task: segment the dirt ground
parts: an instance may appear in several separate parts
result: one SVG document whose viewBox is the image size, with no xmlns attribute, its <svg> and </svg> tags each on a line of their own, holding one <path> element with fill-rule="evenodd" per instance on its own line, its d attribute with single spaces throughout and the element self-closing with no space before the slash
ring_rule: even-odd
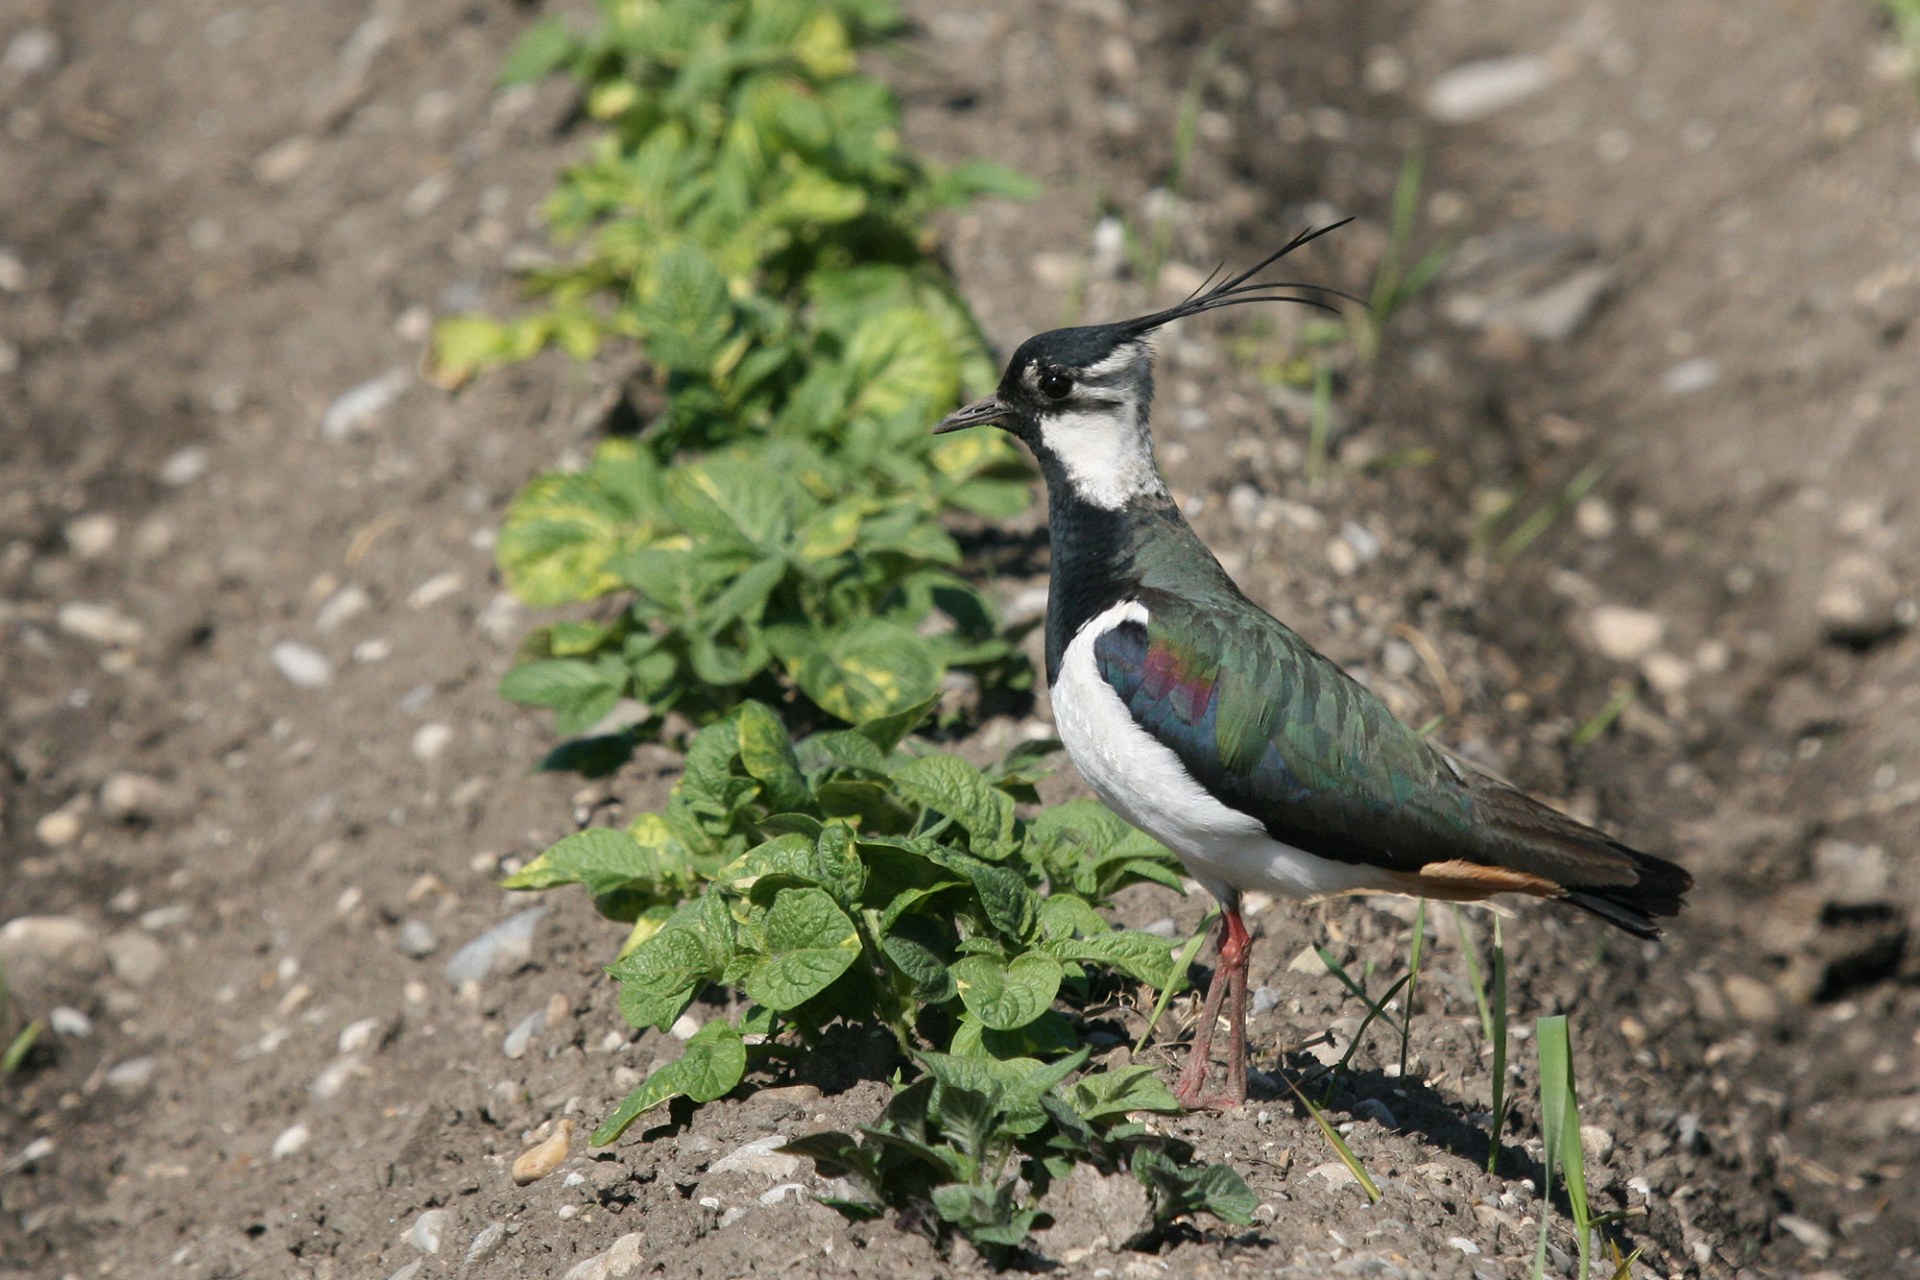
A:
<svg viewBox="0 0 1920 1280">
<path fill-rule="evenodd" d="M 814 1172 L 756 1141 L 870 1121 L 885 1095 L 856 1046 L 593 1153 L 583 1135 L 675 1042 L 625 1029 L 601 969 L 620 937 L 578 894 L 519 899 L 495 888 L 502 869 L 580 823 L 655 805 L 673 780 L 673 753 L 651 750 L 604 784 L 532 772 L 551 731 L 494 692 L 529 615 L 501 593 L 489 544 L 511 494 L 533 473 L 591 448 L 627 354 L 585 368 L 547 357 L 447 396 L 414 374 L 433 316 L 513 303 L 511 263 L 543 242 L 529 214 L 578 140 L 565 85 L 497 92 L 494 70 L 535 9 L 494 0 L 0 2 L 0 940 L 22 1010 L 56 1024 L 0 1093 L 0 1277 L 985 1275 L 980 1260 L 887 1222 L 853 1225 L 813 1201 Z M 1170 292 L 1313 221 L 1358 214 L 1304 266 L 1364 293 L 1387 247 L 1391 189 L 1412 146 L 1427 156 L 1415 248 L 1453 243 L 1448 272 L 1388 326 L 1377 363 L 1341 380 L 1329 476 L 1308 482 L 1305 399 L 1262 375 L 1293 319 L 1229 316 L 1163 340 L 1157 430 L 1171 483 L 1249 592 L 1462 752 L 1695 871 L 1694 908 L 1654 947 L 1539 909 L 1507 921 L 1516 1019 L 1570 1013 L 1598 1208 L 1624 1210 L 1635 1276 L 1920 1277 L 1920 865 L 1920 632 L 1920 95 L 1875 6 L 1861 0 L 1140 3 L 915 4 L 913 37 L 871 63 L 906 102 L 910 137 L 938 159 L 992 156 L 1038 177 L 1047 194 L 954 217 L 944 250 L 996 342 L 1074 319 L 1141 310 L 1155 295 L 1116 263 L 1111 223 L 1171 218 Z M 1438 917 L 1408 1074 L 1377 1034 L 1332 1109 L 1386 1196 L 1371 1208 L 1280 1083 L 1323 1029 L 1351 1036 L 1360 1008 L 1300 954 L 1315 941 L 1384 977 L 1405 966 L 1409 909 L 1350 901 L 1258 913 L 1255 1098 L 1243 1111 L 1174 1122 L 1207 1158 L 1231 1161 L 1263 1201 L 1251 1230 L 1201 1222 L 1145 1251 L 1127 1249 L 1140 1207 L 1098 1179 L 1066 1189 L 1029 1265 L 1073 1276 L 1524 1276 L 1539 1223 L 1534 1189 L 1484 1172 L 1488 1068 L 1450 914 Z M 1503 1172 L 1539 1176 L 1531 1041 L 1520 1042 Z M 1181 97 L 1217 39 L 1188 166 L 1168 197 Z M 517 1188 L 507 1164 L 567 1124 L 574 1154 L 546 1179 Z M 1192 928 L 1206 904 L 1133 890 L 1127 922 Z M 459 982 L 468 943 L 516 916 L 531 938 Z M 1564 1213 L 1556 1212 L 1552 1271 L 1571 1275 Z M 980 730 L 982 751 L 1024 730 L 1005 718 Z M 1590 744 L 1580 729 L 1633 694 Z M 1017 610 L 1037 578 L 1004 582 Z"/>
</svg>

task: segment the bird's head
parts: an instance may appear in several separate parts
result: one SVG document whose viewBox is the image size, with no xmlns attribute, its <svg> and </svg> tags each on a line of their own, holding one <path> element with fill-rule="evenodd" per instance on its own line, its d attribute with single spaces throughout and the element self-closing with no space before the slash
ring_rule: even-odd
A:
<svg viewBox="0 0 1920 1280">
<path fill-rule="evenodd" d="M 1145 316 L 1110 324 L 1057 329 L 1028 338 L 1013 354 L 995 392 L 952 413 L 935 426 L 935 434 L 988 425 L 1000 427 L 1024 442 L 1039 459 L 1050 485 L 1065 481 L 1080 498 L 1103 507 L 1119 507 L 1138 494 L 1164 491 L 1152 458 L 1149 419 L 1152 391 L 1152 333 L 1177 319 L 1222 307 L 1262 301 L 1289 301 L 1330 309 L 1319 297 L 1286 291 L 1301 290 L 1332 294 L 1338 291 L 1296 282 L 1251 282 L 1261 271 L 1300 246 L 1344 224 L 1344 220 L 1322 229 L 1305 231 L 1253 267 L 1216 285 L 1210 281 L 1179 305 Z"/>
</svg>

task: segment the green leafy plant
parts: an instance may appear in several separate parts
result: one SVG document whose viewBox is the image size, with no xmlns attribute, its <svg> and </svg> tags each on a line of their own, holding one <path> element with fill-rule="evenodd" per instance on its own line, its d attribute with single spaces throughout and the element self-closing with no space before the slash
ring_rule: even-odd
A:
<svg viewBox="0 0 1920 1280">
<path fill-rule="evenodd" d="M 999 670 L 1001 686 L 1020 683 L 1026 675 L 983 594 L 955 572 L 962 553 L 937 518 L 944 502 L 972 502 L 965 490 L 978 482 L 966 451 L 936 456 L 932 478 L 920 491 L 861 489 L 845 468 L 801 441 L 776 441 L 758 449 L 740 447 L 665 466 L 635 441 L 611 440 L 582 474 L 543 476 L 520 495 L 503 529 L 498 553 L 509 583 L 529 601 L 550 605 L 624 589 L 627 606 L 609 621 L 565 621 L 535 631 L 522 646 L 522 661 L 502 683 L 510 699 L 554 709 L 561 734 L 582 734 L 626 696 L 645 702 L 655 715 L 676 709 L 704 722 L 751 696 L 778 703 L 794 687 L 822 712 L 853 723 L 897 711 L 930 698 L 949 665 Z"/>
<path fill-rule="evenodd" d="M 453 316 L 438 327 L 432 365 L 446 385 L 554 344 L 585 357 L 612 339 L 638 343 L 654 384 L 639 436 L 607 443 L 584 471 L 538 476 L 515 501 L 500 535 L 498 557 L 507 583 L 528 603 L 552 608 L 623 594 L 621 614 L 546 626 L 529 638 L 505 694 L 556 711 L 562 734 L 582 733 L 628 696 L 651 711 L 623 733 L 652 732 L 669 709 L 703 724 L 752 696 L 783 705 L 792 687 L 818 712 L 852 723 L 924 701 L 950 666 L 971 666 L 1010 688 L 1028 679 L 986 596 L 954 571 L 961 551 L 940 520 L 951 513 L 1002 520 L 1026 508 L 1031 480 L 1009 444 L 993 436 L 934 441 L 927 424 L 996 374 L 972 317 L 927 249 L 930 213 L 986 193 L 1020 194 L 1027 184 L 990 164 L 937 169 L 901 146 L 897 108 L 883 85 L 858 73 L 855 52 L 901 25 L 892 4 L 872 0 L 603 0 L 599 26 L 577 34 L 555 19 L 533 27 L 506 69 L 509 82 L 565 71 L 581 82 L 585 114 L 605 128 L 584 159 L 564 175 L 545 212 L 563 255 L 528 279 L 539 307 L 520 317 Z M 618 753 L 573 750 L 553 763 L 607 765 Z"/>
<path fill-rule="evenodd" d="M 852 1217 L 872 1216 L 889 1207 L 961 1233 L 989 1259 L 1005 1265 L 1045 1215 L 1037 1205 L 1050 1184 L 1084 1163 L 1105 1174 L 1128 1169 L 1149 1191 L 1155 1231 L 1181 1217 L 1204 1211 L 1230 1223 L 1249 1225 L 1256 1200 L 1242 1179 L 1226 1166 L 1195 1165 L 1191 1147 L 1126 1118 L 1135 1113 L 1177 1113 L 1181 1107 L 1151 1067 L 1136 1065 L 1085 1075 L 1069 1086 L 1064 1081 L 1089 1058 L 1084 1048 L 1059 1062 L 924 1054 L 918 1059 L 927 1074 L 895 1096 L 880 1121 L 855 1133 L 825 1132 L 796 1139 L 782 1150 L 811 1157 L 823 1173 L 847 1179 L 854 1195 L 830 1202 Z"/>
<path fill-rule="evenodd" d="M 772 709 L 749 701 L 690 740 L 684 774 L 663 811 L 642 815 L 625 829 L 587 829 L 561 840 L 505 882 L 517 890 L 583 884 L 605 914 L 634 924 L 627 945 L 612 967 L 623 1013 L 635 1026 L 670 1027 L 700 995 L 716 988 L 742 997 L 738 1018 L 708 1020 L 677 1059 L 655 1070 L 593 1133 L 596 1145 L 613 1141 L 641 1115 L 678 1096 L 705 1103 L 736 1088 L 756 1063 L 776 1065 L 819 1043 L 835 1023 L 888 1028 L 908 1067 L 928 1074 L 860 1138 L 830 1134 L 798 1147 L 866 1186 L 868 1207 L 930 1205 L 938 1220 L 989 1250 L 1016 1248 L 1036 1220 L 1024 1187 L 1045 1189 L 1034 1162 L 1057 1175 L 1081 1158 L 1105 1168 L 1129 1167 L 1148 1184 L 1164 1217 L 1203 1210 L 1243 1223 L 1251 1206 L 1236 1175 L 1192 1168 L 1186 1149 L 1121 1122 L 1127 1112 L 1178 1110 L 1165 1085 L 1145 1065 L 1092 1074 L 1050 1094 L 1089 1058 L 1073 1010 L 1125 979 L 1164 990 L 1184 978 L 1175 940 L 1113 927 L 1098 911 L 1118 889 L 1140 881 L 1178 887 L 1176 864 L 1164 849 L 1092 801 L 1073 802 L 1021 819 L 1052 743 L 1020 750 L 990 769 L 915 747 L 905 736 L 932 705 L 793 741 Z"/>
</svg>

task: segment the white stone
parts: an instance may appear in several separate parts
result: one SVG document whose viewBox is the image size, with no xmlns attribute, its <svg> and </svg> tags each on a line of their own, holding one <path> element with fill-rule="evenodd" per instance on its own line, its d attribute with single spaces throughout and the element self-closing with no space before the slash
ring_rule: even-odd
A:
<svg viewBox="0 0 1920 1280">
<path fill-rule="evenodd" d="M 142 623 L 125 615 L 115 605 L 81 601 L 70 601 L 60 606 L 55 618 L 60 630 L 98 644 L 120 647 L 136 646 L 144 639 L 145 629 Z"/>
<path fill-rule="evenodd" d="M 1661 379 L 1662 388 L 1670 394 L 1681 395 L 1694 393 L 1712 386 L 1719 378 L 1719 369 L 1717 362 L 1707 357 L 1694 357 L 1679 362 L 1667 369 Z"/>
<path fill-rule="evenodd" d="M 1595 651 L 1613 661 L 1625 663 L 1637 662 L 1658 647 L 1665 635 L 1665 620 L 1648 611 L 1617 605 L 1600 605 L 1591 610 L 1587 617 L 1589 634 Z"/>
<path fill-rule="evenodd" d="M 1475 61 L 1457 66 L 1436 77 L 1427 93 L 1426 108 L 1433 117 L 1447 123 L 1462 123 L 1480 120 L 1539 94 L 1552 84 L 1554 77 L 1548 60 L 1537 55 L 1519 55 Z"/>
<path fill-rule="evenodd" d="M 333 678 L 333 669 L 327 658 L 312 647 L 293 641 L 282 641 L 274 646 L 270 656 L 275 667 L 286 680 L 298 687 L 306 689 L 320 689 L 330 684 Z"/>
<path fill-rule="evenodd" d="M 124 1091 L 133 1091 L 144 1089 L 152 1080 L 158 1068 L 158 1058 L 144 1056 L 121 1062 L 105 1072 L 104 1080 L 109 1087 Z"/>
<path fill-rule="evenodd" d="M 411 745 L 412 754 L 423 763 L 430 763 L 440 756 L 452 739 L 453 733 L 451 726 L 441 722 L 429 722 L 420 726 L 413 735 Z"/>
<path fill-rule="evenodd" d="M 276 1137 L 270 1148 L 270 1158 L 276 1161 L 294 1155 L 305 1149 L 311 1138 L 309 1127 L 302 1123 L 295 1123 L 284 1130 Z"/>
<path fill-rule="evenodd" d="M 118 525 L 114 516 L 103 513 L 93 513 L 76 518 L 65 526 L 62 534 L 77 557 L 88 560 L 98 559 L 109 552 L 117 539 Z"/>
<path fill-rule="evenodd" d="M 338 1052 L 342 1054 L 352 1054 L 361 1052 L 373 1046 L 384 1026 L 383 1020 L 377 1017 L 366 1017 L 351 1023 L 342 1029 L 338 1039 Z"/>
<path fill-rule="evenodd" d="M 176 451 L 163 462 L 159 475 L 161 482 L 171 487 L 184 487 L 205 475 L 210 467 L 211 455 L 209 450 L 202 446 L 190 446 Z"/>
<path fill-rule="evenodd" d="M 335 592 L 319 609 L 315 618 L 315 629 L 324 634 L 335 630 L 347 621 L 368 609 L 372 600 L 365 590 L 357 585 L 348 585 Z"/>
<path fill-rule="evenodd" d="M 319 428 L 324 439 L 338 442 L 365 428 L 405 390 L 412 378 L 406 369 L 396 368 L 381 376 L 358 385 L 337 397 L 324 414 Z"/>
<path fill-rule="evenodd" d="M 415 609 L 425 609 L 440 601 L 458 593 L 464 587 L 464 578 L 456 571 L 448 570 L 430 577 L 414 589 L 408 596 L 408 605 Z"/>
<path fill-rule="evenodd" d="M 708 1172 L 715 1174 L 730 1172 L 762 1174 L 778 1180 L 790 1177 L 800 1169 L 801 1162 L 799 1157 L 782 1153 L 777 1150 L 789 1140 L 784 1136 L 776 1134 L 745 1144 L 714 1163 Z"/>
<path fill-rule="evenodd" d="M 445 1233 L 454 1221 L 454 1214 L 448 1209 L 434 1209 L 420 1213 L 403 1237 L 403 1242 L 424 1253 L 437 1254 L 441 1247 Z"/>
<path fill-rule="evenodd" d="M 450 958 L 445 970 L 448 981 L 456 986 L 468 981 L 478 981 L 503 968 L 516 968 L 531 958 L 533 936 L 537 925 L 547 912 L 546 907 L 535 907 L 520 912 L 487 930 L 464 946 Z"/>
</svg>

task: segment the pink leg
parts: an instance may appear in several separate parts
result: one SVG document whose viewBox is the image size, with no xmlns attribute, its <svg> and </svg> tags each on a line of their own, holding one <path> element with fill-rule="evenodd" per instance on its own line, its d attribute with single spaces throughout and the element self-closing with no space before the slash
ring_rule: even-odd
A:
<svg viewBox="0 0 1920 1280">
<path fill-rule="evenodd" d="M 1239 1105 L 1245 1098 L 1245 1024 L 1246 986 L 1251 940 L 1237 909 L 1224 910 L 1219 940 L 1221 967 L 1212 980 L 1186 1066 L 1174 1089 L 1177 1100 L 1190 1109 Z M 1227 1091 L 1210 1099 L 1202 1095 L 1208 1072 L 1212 1038 L 1223 999 L 1231 992 L 1232 999 L 1229 1008 L 1229 1055 Z"/>
</svg>

